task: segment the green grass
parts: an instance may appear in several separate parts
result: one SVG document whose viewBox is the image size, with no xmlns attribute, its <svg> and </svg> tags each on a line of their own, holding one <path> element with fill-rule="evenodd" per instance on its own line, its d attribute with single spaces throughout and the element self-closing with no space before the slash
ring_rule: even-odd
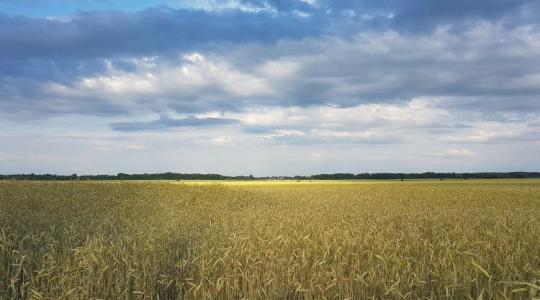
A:
<svg viewBox="0 0 540 300">
<path fill-rule="evenodd" d="M 540 294 L 540 180 L 523 180 L 368 181 L 206 182 L 193 181 L 187 182 L 0 182 L 0 299 L 41 298 L 89 299 L 248 298 L 290 298 L 305 299 L 344 298 L 367 299 L 532 299 Z"/>
</svg>

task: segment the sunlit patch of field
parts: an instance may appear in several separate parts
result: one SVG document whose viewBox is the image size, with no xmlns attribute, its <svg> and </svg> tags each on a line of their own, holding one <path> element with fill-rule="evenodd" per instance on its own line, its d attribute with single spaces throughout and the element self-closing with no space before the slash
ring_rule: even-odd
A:
<svg viewBox="0 0 540 300">
<path fill-rule="evenodd" d="M 226 298 L 374 299 L 531 299 L 540 296 L 540 180 L 453 180 L 407 181 L 298 181 L 82 182 L 0 182 L 0 298 L 26 298 L 111 299 Z"/>
<path fill-rule="evenodd" d="M 214 180 L 177 180 L 176 183 L 184 184 L 207 185 L 215 185 L 217 184 L 231 186 L 269 186 L 296 185 L 338 185 L 361 184 L 373 184 L 386 182 L 387 183 L 390 181 L 386 180 L 319 180 L 222 180 L 218 181 Z"/>
</svg>

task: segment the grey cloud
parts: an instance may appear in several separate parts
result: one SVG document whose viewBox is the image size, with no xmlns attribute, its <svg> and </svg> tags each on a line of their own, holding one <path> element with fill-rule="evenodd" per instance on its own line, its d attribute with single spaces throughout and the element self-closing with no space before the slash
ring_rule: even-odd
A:
<svg viewBox="0 0 540 300">
<path fill-rule="evenodd" d="M 151 8 L 138 12 L 106 11 L 81 11 L 65 19 L 33 18 L 0 14 L 0 62 L 31 59 L 78 60 L 105 57 L 109 58 L 145 55 L 160 55 L 197 49 L 214 50 L 224 43 L 274 42 L 284 39 L 298 39 L 329 34 L 341 36 L 353 36 L 361 31 L 391 28 L 398 31 L 414 27 L 428 30 L 442 24 L 460 24 L 455 18 L 475 16 L 480 20 L 492 20 L 500 16 L 511 15 L 514 23 L 535 22 L 518 9 L 534 10 L 534 0 L 464 0 L 442 1 L 421 0 L 407 1 L 390 0 L 338 1 L 324 1 L 314 6 L 300 0 L 242 0 L 242 2 L 257 7 L 271 6 L 283 13 L 249 12 L 237 10 L 213 11 L 159 7 Z M 335 16 L 327 11 L 341 12 L 345 10 L 357 11 L 357 17 Z M 290 11 L 311 11 L 310 17 L 300 17 Z M 374 16 L 381 14 L 385 16 L 383 22 Z M 394 14 L 394 18 L 387 18 L 387 14 Z"/>
<path fill-rule="evenodd" d="M 508 122 L 512 120 L 506 113 L 517 113 L 514 117 L 520 119 L 527 118 L 540 112 L 540 100 L 537 100 L 539 92 L 522 94 L 519 90 L 515 90 L 516 94 L 508 93 L 504 96 L 497 96 L 496 90 L 489 94 L 483 95 L 469 96 L 465 93 L 459 97 L 449 97 L 446 101 L 441 103 L 442 107 L 452 110 L 471 111 L 482 111 L 487 120 L 499 120 Z M 504 80 L 502 77 L 500 84 L 504 85 Z M 501 87 L 498 89 L 503 89 L 506 87 Z M 510 86 L 505 88 L 512 88 Z"/>
<path fill-rule="evenodd" d="M 437 24 L 445 24 L 458 22 L 468 18 L 484 20 L 496 20 L 506 15 L 516 12 L 527 3 L 535 2 L 531 0 L 449 0 L 440 1 L 420 0 L 409 1 L 391 0 L 382 1 L 372 0 L 363 2 L 367 4 L 366 6 L 395 14 L 392 20 L 395 27 L 417 30 L 423 30 Z"/>
<path fill-rule="evenodd" d="M 77 113 L 96 115 L 109 114 L 124 114 L 139 110 L 161 113 L 168 110 L 175 110 L 181 113 L 196 113 L 210 111 L 240 111 L 247 108 L 261 106 L 307 106 L 327 105 L 346 107 L 367 103 L 397 103 L 420 97 L 438 100 L 437 105 L 450 111 L 474 111 L 496 116 L 498 112 L 539 113 L 540 77 L 540 52 L 534 42 L 540 35 L 540 30 L 535 27 L 508 29 L 492 24 L 479 24 L 459 33 L 441 30 L 437 33 L 416 35 L 371 31 L 352 39 L 327 38 L 283 42 L 272 46 L 230 47 L 226 53 L 204 53 L 210 64 L 226 63 L 229 71 L 248 76 L 269 88 L 271 93 L 241 93 L 248 84 L 244 79 L 229 83 L 215 82 L 221 78 L 208 72 L 211 79 L 203 84 L 181 88 L 182 82 L 163 86 L 149 94 L 109 94 L 103 90 L 83 91 L 75 96 L 44 89 L 40 78 L 8 77 L 0 78 L 0 111 L 11 117 L 24 112 L 46 115 Z M 288 67 L 279 65 L 280 61 L 291 62 L 296 68 L 290 75 L 270 75 L 260 71 L 268 62 L 277 62 L 276 72 Z M 162 70 L 183 67 L 185 62 L 157 58 L 153 63 L 158 66 L 151 70 L 157 77 Z M 139 70 L 126 59 L 125 64 L 113 62 L 113 67 L 128 75 L 144 77 L 148 70 Z M 77 84 L 51 76 L 45 83 L 59 83 L 76 90 Z M 170 79 L 170 74 L 163 77 L 155 81 L 159 83 Z M 116 76 L 105 72 L 103 76 Z M 232 94 L 231 87 L 239 91 Z"/>
<path fill-rule="evenodd" d="M 0 15 L 0 40 L 2 44 L 0 51 L 0 60 L 37 59 L 53 58 L 57 59 L 74 58 L 78 59 L 104 57 L 148 55 L 162 54 L 169 51 L 192 50 L 222 43 L 270 42 L 285 38 L 299 38 L 319 34 L 324 27 L 323 19 L 302 18 L 289 15 L 274 15 L 267 13 L 250 13 L 233 10 L 218 13 L 208 11 L 159 7 L 135 13 L 112 11 L 79 12 L 67 20 L 32 18 L 17 16 Z"/>
<path fill-rule="evenodd" d="M 128 113 L 132 108 L 118 103 L 117 98 L 102 94 L 73 96 L 52 93 L 45 88 L 51 83 L 73 88 L 81 79 L 107 74 L 109 67 L 125 72 L 138 72 L 137 66 L 132 62 L 134 58 L 151 56 L 160 67 L 179 65 L 179 53 L 193 51 L 221 51 L 235 45 L 248 43 L 265 44 L 284 39 L 301 39 L 307 36 L 318 36 L 325 26 L 319 20 L 288 15 L 276 15 L 264 12 L 256 13 L 231 10 L 220 12 L 160 7 L 134 13 L 117 11 L 79 12 L 67 19 L 52 19 L 11 16 L 0 13 L 0 104 L 0 114 L 4 114 L 13 119 L 23 115 L 39 118 L 68 113 L 88 113 L 94 115 Z M 211 102 L 191 101 L 193 95 L 163 95 L 159 102 L 168 102 L 167 107 L 189 112 L 197 112 L 213 106 Z M 213 98 L 226 99 L 220 103 L 227 107 L 226 96 L 219 93 L 219 89 L 212 91 L 213 87 L 207 87 L 205 95 L 213 94 Z M 148 99 L 138 99 L 133 105 L 139 102 L 148 102 Z M 161 113 L 163 107 L 158 106 L 154 109 Z"/>
<path fill-rule="evenodd" d="M 317 1 L 314 5 L 310 5 L 306 2 L 298 0 L 289 1 L 277 0 L 243 0 L 241 2 L 254 6 L 263 8 L 268 6 L 282 12 L 295 11 L 302 11 L 319 15 L 323 12 L 327 12 L 336 19 L 351 16 L 358 22 L 371 26 L 378 26 L 385 25 L 398 30 L 410 30 L 419 31 L 431 30 L 434 26 L 451 23 L 461 22 L 467 19 L 496 20 L 508 15 L 519 13 L 524 9 L 534 9 L 530 6 L 536 2 L 532 0 L 443 0 L 439 1 L 425 0 L 412 0 L 408 1 L 396 0 L 325 0 Z"/>
<path fill-rule="evenodd" d="M 239 120 L 222 118 L 203 118 L 191 117 L 175 119 L 162 115 L 158 120 L 147 122 L 119 122 L 110 124 L 111 129 L 118 131 L 134 132 L 135 131 L 155 131 L 164 130 L 172 128 L 189 127 L 200 127 L 219 126 L 235 124 L 239 122 Z"/>
<path fill-rule="evenodd" d="M 370 102 L 385 102 L 410 99 L 416 97 L 444 97 L 443 103 L 464 109 L 519 111 L 539 111 L 540 103 L 537 99 L 540 92 L 539 78 L 540 62 L 537 58 L 540 53 L 532 41 L 540 35 L 537 29 L 527 33 L 502 29 L 496 26 L 487 26 L 474 26 L 459 34 L 449 32 L 430 35 L 403 35 L 392 33 L 385 37 L 379 37 L 374 33 L 360 38 L 352 42 L 337 41 L 311 45 L 304 43 L 304 47 L 318 47 L 319 55 L 291 57 L 292 61 L 303 62 L 302 69 L 296 78 L 283 83 L 281 89 L 287 92 L 283 97 L 296 105 L 329 104 L 347 106 Z"/>
<path fill-rule="evenodd" d="M 438 105 L 449 110 L 464 111 L 482 111 L 489 115 L 502 111 L 539 113 L 540 77 L 540 52 L 535 42 L 540 36 L 540 28 L 533 23 L 514 28 L 508 28 L 492 22 L 469 23 L 456 30 L 439 28 L 434 32 L 417 33 L 371 29 L 360 34 L 356 31 L 331 33 L 324 30 L 328 20 L 316 14 L 310 18 L 295 17 L 291 14 L 254 13 L 235 11 L 214 12 L 155 8 L 136 13 L 112 12 L 83 12 L 66 21 L 0 16 L 0 40 L 5 47 L 0 47 L 0 113 L 8 118 L 23 116 L 33 118 L 67 114 L 86 114 L 93 115 L 126 114 L 142 110 L 157 113 L 172 110 L 182 113 L 196 113 L 210 111 L 238 111 L 255 106 L 308 106 L 327 105 L 347 107 L 365 103 L 393 103 L 407 101 L 416 97 L 442 98 Z M 179 84 L 171 84 L 151 93 L 111 94 L 104 90 L 82 91 L 76 95 L 47 89 L 49 84 L 59 84 L 62 88 L 77 90 L 81 80 L 118 75 L 109 71 L 110 67 L 122 74 L 144 77 L 148 70 L 140 69 L 132 60 L 150 54 L 156 67 L 152 72 L 182 67 L 185 63 L 178 58 L 179 53 L 193 49 L 212 59 L 226 62 L 232 70 L 259 79 L 273 91 L 265 94 L 230 93 L 230 86 L 242 88 L 246 83 L 241 81 L 228 85 L 210 82 L 188 89 L 177 88 Z M 293 62 L 299 68 L 287 78 L 273 78 L 259 70 L 265 63 L 280 60 Z M 495 3 L 489 16 L 495 16 L 529 3 L 500 1 Z M 463 8 L 453 7 L 447 9 L 475 14 L 483 2 L 462 3 Z M 406 5 L 387 0 L 380 6 L 405 10 Z M 451 4 L 441 0 L 442 4 L 427 4 L 427 10 L 436 10 Z M 351 7 L 352 2 L 345 1 L 334 4 L 341 9 Z M 424 1 L 413 1 L 409 9 L 417 11 Z M 380 4 L 366 3 L 367 7 L 375 8 Z"/>
</svg>

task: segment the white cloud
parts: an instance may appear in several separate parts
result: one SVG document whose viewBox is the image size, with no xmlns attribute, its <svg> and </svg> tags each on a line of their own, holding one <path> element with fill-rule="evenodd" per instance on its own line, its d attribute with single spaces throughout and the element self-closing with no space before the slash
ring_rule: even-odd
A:
<svg viewBox="0 0 540 300">
<path fill-rule="evenodd" d="M 272 60 L 264 63 L 259 67 L 259 71 L 262 77 L 272 79 L 270 80 L 283 81 L 295 77 L 299 72 L 301 67 L 300 63 L 296 62 L 293 60 L 280 59 L 278 60 Z"/>
<path fill-rule="evenodd" d="M 506 142 L 510 140 L 514 140 L 526 139 L 528 133 L 533 133 L 529 126 L 529 121 L 525 120 L 521 122 L 506 122 L 484 121 L 480 120 L 475 122 L 471 122 L 471 129 L 462 132 L 458 135 L 450 135 L 443 139 L 444 140 L 449 142 L 470 143 L 487 143 Z"/>
<path fill-rule="evenodd" d="M 334 138 L 361 139 L 371 139 L 377 136 L 374 132 L 370 130 L 364 131 L 342 131 L 327 129 L 315 129 L 310 132 L 314 135 L 323 138 L 327 137 Z"/>
<path fill-rule="evenodd" d="M 271 133 L 267 134 L 261 135 L 262 138 L 268 140 L 272 140 L 277 138 L 292 137 L 302 137 L 306 136 L 306 133 L 300 130 L 288 129 L 290 130 L 284 129 L 279 129 L 277 130 L 273 130 Z"/>
<path fill-rule="evenodd" d="M 467 149 L 457 149 L 453 148 L 451 149 L 450 149 L 445 152 L 445 156 L 456 157 L 470 157 L 477 156 L 478 154 L 474 152 Z"/>
<path fill-rule="evenodd" d="M 449 119 L 450 114 L 443 109 L 437 108 L 436 104 L 440 99 L 417 98 L 408 102 L 397 104 L 363 104 L 351 107 L 334 107 L 328 106 L 304 107 L 264 107 L 249 109 L 244 112 L 225 114 L 230 117 L 241 120 L 244 124 L 261 126 L 262 125 L 274 125 L 278 126 L 295 125 L 308 125 L 312 124 L 317 126 L 324 125 L 329 126 L 352 125 L 363 125 L 384 122 L 397 125 L 417 125 L 428 124 L 436 121 L 438 122 Z"/>
<path fill-rule="evenodd" d="M 245 12 L 251 12 L 255 13 L 260 12 L 270 12 L 274 13 L 277 11 L 268 4 L 261 6 L 257 6 L 249 5 L 241 1 L 235 0 L 183 0 L 182 5 L 193 8 L 197 9 L 201 9 L 209 11 L 221 11 L 233 9 L 238 10 Z"/>
<path fill-rule="evenodd" d="M 134 144 L 123 145 L 115 144 L 110 144 L 106 145 L 97 146 L 94 150 L 101 151 L 123 151 L 138 150 L 142 150 L 146 148 L 144 145 Z"/>
<path fill-rule="evenodd" d="M 222 146 L 227 145 L 232 145 L 234 141 L 233 137 L 229 136 L 218 136 L 216 137 L 211 139 L 211 142 L 216 145 Z"/>
<path fill-rule="evenodd" d="M 165 109 L 175 103 L 189 105 L 196 104 L 195 100 L 200 101 L 203 106 L 214 101 L 221 101 L 230 98 L 266 97 L 274 93 L 266 79 L 253 74 L 245 73 L 235 69 L 225 61 L 215 57 L 209 58 L 199 53 L 191 53 L 183 56 L 183 62 L 179 65 L 158 65 L 154 58 L 142 58 L 136 60 L 137 71 L 133 72 L 124 71 L 109 65 L 107 73 L 97 76 L 83 78 L 71 86 L 55 82 L 47 82 L 42 85 L 43 91 L 52 97 L 56 96 L 74 98 L 92 98 L 96 100 L 104 98 L 110 99 L 128 109 L 130 104 L 132 108 L 152 109 L 157 108 Z M 174 99 L 164 103 L 164 99 Z"/>
</svg>

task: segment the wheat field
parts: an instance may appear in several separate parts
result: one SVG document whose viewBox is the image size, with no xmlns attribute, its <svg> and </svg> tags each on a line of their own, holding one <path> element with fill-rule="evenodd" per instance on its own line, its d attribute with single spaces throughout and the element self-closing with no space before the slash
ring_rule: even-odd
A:
<svg viewBox="0 0 540 300">
<path fill-rule="evenodd" d="M 211 182 L 127 182 L 123 181 L 15 182 L 0 182 L 0 299 L 366 299 L 534 299 L 540 297 L 540 180 L 482 180 L 452 181 L 439 181 Z"/>
</svg>

